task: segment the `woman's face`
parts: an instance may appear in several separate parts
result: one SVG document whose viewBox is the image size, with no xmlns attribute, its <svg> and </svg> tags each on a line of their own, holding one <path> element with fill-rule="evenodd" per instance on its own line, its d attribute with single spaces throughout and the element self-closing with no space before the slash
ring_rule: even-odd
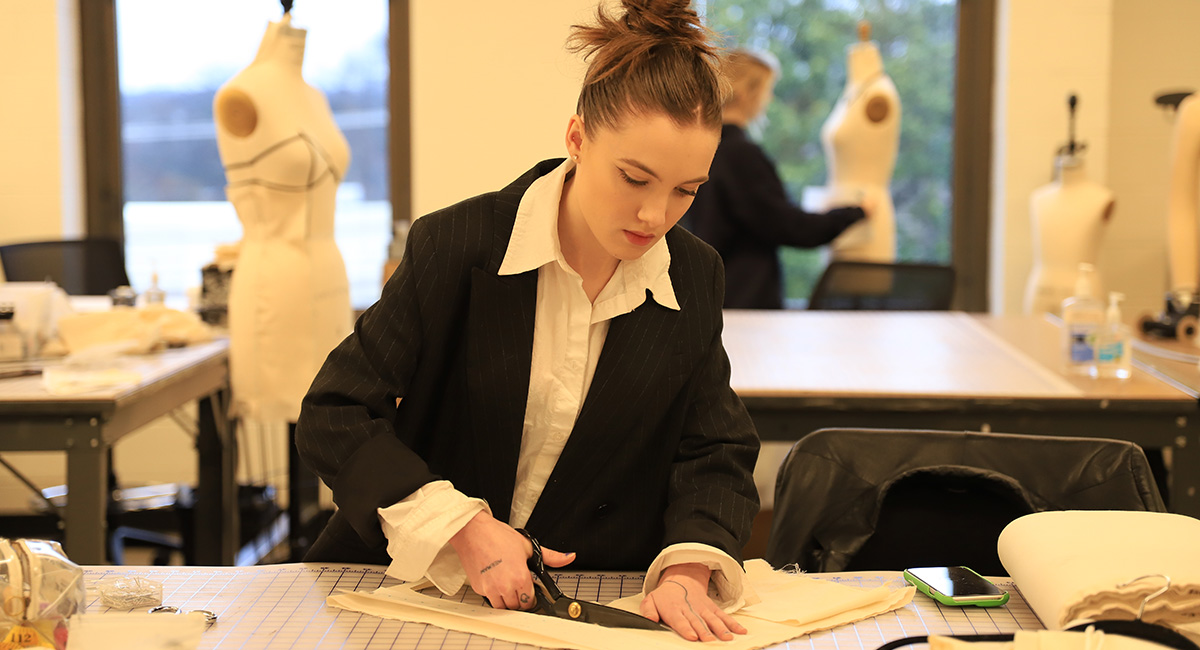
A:
<svg viewBox="0 0 1200 650">
<path fill-rule="evenodd" d="M 706 180 L 720 137 L 719 131 L 698 124 L 681 127 L 664 114 L 634 115 L 625 118 L 620 126 L 613 128 L 592 128 L 585 133 L 580 116 L 571 117 L 567 137 L 568 153 L 578 157 L 570 198 L 571 209 L 581 216 L 596 245 L 618 260 L 636 260 L 673 227 L 690 206 L 697 190 Z"/>
</svg>

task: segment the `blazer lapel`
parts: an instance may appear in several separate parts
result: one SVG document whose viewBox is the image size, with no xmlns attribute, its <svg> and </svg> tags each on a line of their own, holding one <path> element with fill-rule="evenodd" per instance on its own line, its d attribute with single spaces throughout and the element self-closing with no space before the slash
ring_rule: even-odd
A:
<svg viewBox="0 0 1200 650">
<path fill-rule="evenodd" d="M 472 278 L 467 371 L 470 408 L 476 443 L 473 451 L 480 471 L 479 481 L 496 518 L 504 521 L 508 520 L 516 475 L 530 375 L 536 298 L 537 272 L 533 271 L 514 276 L 497 276 L 481 269 L 474 269 Z"/>
<path fill-rule="evenodd" d="M 532 530 L 540 529 L 543 522 L 552 522 L 558 513 L 567 511 L 576 506 L 575 496 L 583 492 L 610 460 L 627 442 L 636 422 L 641 415 L 629 406 L 642 400 L 641 394 L 655 377 L 664 377 L 670 360 L 675 351 L 675 331 L 680 313 L 658 305 L 648 296 L 647 301 L 633 311 L 613 319 L 587 396 L 568 441 L 529 520 L 528 527 Z"/>
</svg>

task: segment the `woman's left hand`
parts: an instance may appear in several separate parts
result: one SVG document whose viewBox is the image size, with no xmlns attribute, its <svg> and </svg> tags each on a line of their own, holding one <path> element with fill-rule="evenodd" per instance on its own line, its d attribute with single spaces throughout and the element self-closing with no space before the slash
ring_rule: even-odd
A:
<svg viewBox="0 0 1200 650">
<path fill-rule="evenodd" d="M 693 641 L 733 640 L 733 633 L 746 634 L 747 630 L 740 624 L 716 605 L 708 595 L 708 587 L 711 571 L 705 565 L 697 563 L 686 563 L 668 567 L 661 574 L 657 587 L 643 599 L 640 608 L 641 614 L 648 619 L 668 625 L 686 640 Z"/>
</svg>

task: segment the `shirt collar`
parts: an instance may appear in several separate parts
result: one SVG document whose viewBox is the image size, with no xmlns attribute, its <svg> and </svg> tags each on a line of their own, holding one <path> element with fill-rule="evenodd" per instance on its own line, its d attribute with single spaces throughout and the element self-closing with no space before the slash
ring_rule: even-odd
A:
<svg viewBox="0 0 1200 650">
<path fill-rule="evenodd" d="M 548 263 L 557 262 L 563 269 L 573 273 L 562 255 L 557 226 L 558 214 L 563 185 L 568 175 L 574 168 L 574 162 L 568 158 L 558 167 L 533 182 L 523 195 L 518 207 L 511 237 L 498 275 L 514 275 L 537 269 Z M 612 287 L 626 300 L 637 300 L 629 309 L 641 304 L 648 288 L 656 303 L 676 311 L 680 309 L 669 275 L 670 253 L 665 238 L 658 241 L 638 259 L 621 261 L 610 285 L 620 281 L 624 286 Z"/>
</svg>

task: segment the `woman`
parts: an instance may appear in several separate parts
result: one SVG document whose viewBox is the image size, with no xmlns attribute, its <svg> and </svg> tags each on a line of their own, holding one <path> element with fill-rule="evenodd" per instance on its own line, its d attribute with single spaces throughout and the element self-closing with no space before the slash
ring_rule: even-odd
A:
<svg viewBox="0 0 1200 650">
<path fill-rule="evenodd" d="M 725 297 L 725 308 L 782 309 L 782 271 L 778 255 L 780 246 L 815 247 L 829 243 L 851 225 L 865 216 L 863 209 L 856 207 L 838 208 L 823 214 L 808 213 L 791 201 L 771 161 L 762 149 L 747 137 L 745 128 L 761 115 L 772 98 L 778 64 L 769 54 L 735 50 L 723 58 L 722 69 L 733 88 L 724 105 L 721 142 L 711 167 L 709 181 L 699 192 L 687 216 L 687 226 L 697 235 L 716 249 L 724 262 L 729 290 Z"/>
<path fill-rule="evenodd" d="M 597 26 L 575 28 L 573 46 L 591 59 L 574 117 L 569 118 L 565 142 L 569 159 L 544 161 L 499 192 L 478 196 L 415 221 L 401 265 L 347 339 L 329 357 L 304 402 L 296 437 L 301 455 L 332 489 L 339 509 L 308 555 L 311 560 L 388 563 L 390 575 L 409 580 L 427 576 L 444 592 L 454 593 L 466 580 L 495 607 L 528 609 L 534 589 L 526 563 L 532 547 L 514 528 L 525 528 L 545 545 L 546 564 L 593 569 L 649 568 L 642 613 L 693 640 L 729 639 L 745 630 L 720 608 L 735 606 L 741 597 L 740 553 L 758 505 L 752 474 L 759 442 L 745 409 L 729 386 L 729 363 L 720 339 L 723 273 L 716 253 L 683 229 L 673 229 L 707 175 L 720 133 L 721 86 L 707 34 L 685 0 L 624 0 L 624 15 L 610 16 L 600 7 Z"/>
</svg>

